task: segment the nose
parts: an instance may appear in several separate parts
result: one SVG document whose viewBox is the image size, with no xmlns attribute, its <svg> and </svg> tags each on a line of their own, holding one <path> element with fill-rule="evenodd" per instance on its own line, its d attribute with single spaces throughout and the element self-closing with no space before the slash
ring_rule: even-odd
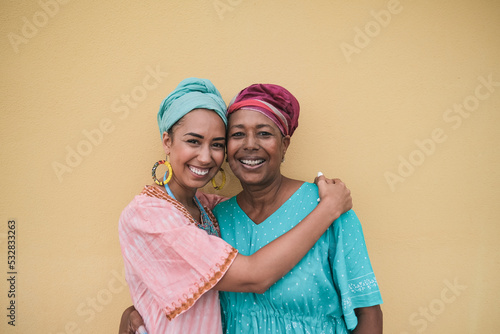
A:
<svg viewBox="0 0 500 334">
<path fill-rule="evenodd" d="M 258 149 L 258 147 L 257 140 L 254 134 L 249 134 L 245 137 L 244 142 L 244 146 L 242 147 L 246 150 L 254 150 Z"/>
<path fill-rule="evenodd" d="M 211 162 L 212 158 L 210 147 L 206 145 L 203 145 L 200 149 L 198 156 L 198 160 L 203 164 L 208 164 Z"/>
</svg>

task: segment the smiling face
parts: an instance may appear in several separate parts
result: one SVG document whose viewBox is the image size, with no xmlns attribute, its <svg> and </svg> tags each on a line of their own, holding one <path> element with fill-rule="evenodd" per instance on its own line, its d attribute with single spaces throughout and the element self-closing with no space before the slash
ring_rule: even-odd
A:
<svg viewBox="0 0 500 334">
<path fill-rule="evenodd" d="M 163 135 L 163 144 L 166 154 L 170 156 L 170 162 L 172 166 L 173 176 L 168 185 L 173 189 L 184 189 L 190 191 L 204 186 L 209 180 L 215 176 L 223 162 L 225 154 L 225 127 L 223 122 L 219 116 L 213 111 L 205 109 L 195 109 L 184 116 L 177 124 L 173 126 L 169 134 L 165 132 Z"/>
<path fill-rule="evenodd" d="M 231 114 L 228 120 L 227 155 L 229 164 L 235 176 L 239 179 L 243 186 L 248 185 L 265 185 L 276 179 L 280 174 L 280 166 L 290 142 L 290 136 L 283 136 L 277 126 L 266 116 L 259 112 L 242 109 Z"/>
</svg>

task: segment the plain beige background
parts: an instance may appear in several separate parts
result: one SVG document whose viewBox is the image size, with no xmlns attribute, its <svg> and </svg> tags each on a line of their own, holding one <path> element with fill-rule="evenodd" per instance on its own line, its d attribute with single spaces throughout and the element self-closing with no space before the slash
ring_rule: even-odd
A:
<svg viewBox="0 0 500 334">
<path fill-rule="evenodd" d="M 0 110 L 1 161 L 0 190 L 2 277 L 0 287 L 0 333 L 116 333 L 122 310 L 131 303 L 124 276 L 116 225 L 122 209 L 151 179 L 151 165 L 163 157 L 155 116 L 161 100 L 185 77 L 196 76 L 212 79 L 227 102 L 241 89 L 256 82 L 281 84 L 295 94 L 301 104 L 300 126 L 294 135 L 283 169 L 286 175 L 311 181 L 319 170 L 332 177 L 341 177 L 352 190 L 356 212 L 362 221 L 371 259 L 382 291 L 385 333 L 498 333 L 499 274 L 500 164 L 499 144 L 500 72 L 500 2 L 491 0 L 270 1 L 238 0 L 154 1 L 1 1 L 1 37 Z M 7 235 L 8 220 L 16 220 L 16 327 L 8 326 Z M 232 195 L 238 190 L 238 181 L 230 174 L 223 194 Z"/>
</svg>

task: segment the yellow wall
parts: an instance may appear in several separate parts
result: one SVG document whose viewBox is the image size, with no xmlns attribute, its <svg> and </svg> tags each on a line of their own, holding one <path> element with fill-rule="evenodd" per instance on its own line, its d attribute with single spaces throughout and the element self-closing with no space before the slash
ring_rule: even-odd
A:
<svg viewBox="0 0 500 334">
<path fill-rule="evenodd" d="M 163 157 L 156 122 L 156 113 L 162 98 L 187 76 L 211 78 L 228 102 L 242 88 L 254 82 L 279 83 L 293 92 L 302 104 L 302 115 L 283 168 L 286 175 L 311 181 L 318 170 L 343 179 L 352 190 L 356 210 L 364 226 L 366 239 L 383 295 L 386 333 L 500 333 L 497 306 L 499 298 L 500 140 L 499 124 L 500 92 L 500 3 L 495 0 L 266 1 L 244 0 L 170 1 L 30 1 L 2 1 L 0 14 L 1 26 L 0 123 L 1 161 L 0 190 L 2 276 L 7 277 L 8 220 L 16 220 L 16 327 L 7 325 L 9 283 L 2 277 L 0 286 L 0 333 L 116 333 L 121 312 L 131 302 L 123 279 L 122 262 L 117 233 L 117 221 L 122 209 L 150 178 L 152 164 Z M 223 194 L 239 189 L 234 175 Z"/>
</svg>

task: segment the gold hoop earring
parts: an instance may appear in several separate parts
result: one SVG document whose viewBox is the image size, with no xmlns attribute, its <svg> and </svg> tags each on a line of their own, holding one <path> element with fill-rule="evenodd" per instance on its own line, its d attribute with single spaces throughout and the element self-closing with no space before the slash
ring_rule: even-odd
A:
<svg viewBox="0 0 500 334">
<path fill-rule="evenodd" d="M 164 160 L 159 160 L 161 161 L 156 162 L 153 167 L 152 170 L 152 177 L 155 183 L 158 185 L 162 186 L 169 182 L 171 179 L 173 174 L 171 165 L 168 161 Z M 161 164 L 163 164 L 167 166 L 168 170 L 168 175 L 166 180 L 164 181 L 159 181 L 156 176 L 156 171 L 157 167 Z"/>
<path fill-rule="evenodd" d="M 221 172 L 222 178 L 222 182 L 220 186 L 217 186 L 214 178 L 211 179 L 212 186 L 213 186 L 215 190 L 221 190 L 224 186 L 226 182 L 226 176 L 224 171 L 221 167 L 219 170 Z"/>
</svg>

